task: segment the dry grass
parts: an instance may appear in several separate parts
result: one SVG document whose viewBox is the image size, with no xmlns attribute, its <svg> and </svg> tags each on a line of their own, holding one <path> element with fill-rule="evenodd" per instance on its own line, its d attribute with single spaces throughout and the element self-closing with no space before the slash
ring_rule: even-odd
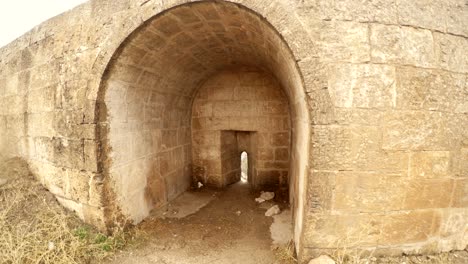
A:
<svg viewBox="0 0 468 264">
<path fill-rule="evenodd" d="M 366 241 L 368 236 L 374 229 L 371 225 L 366 225 L 359 228 L 350 228 L 344 236 L 340 239 L 334 243 L 335 250 L 332 254 L 333 259 L 335 260 L 337 264 L 360 264 L 369 263 L 369 259 L 373 258 L 374 251 L 360 248 L 360 246 Z"/>
<path fill-rule="evenodd" d="M 0 263 L 10 264 L 45 263 L 94 263 L 105 258 L 134 240 L 134 236 L 127 232 L 117 232 L 112 236 L 106 236 L 87 226 L 71 213 L 62 208 L 51 194 L 32 178 L 25 164 L 19 160 L 4 163 L 3 167 L 7 164 L 9 168 L 0 168 L 0 178 L 9 178 L 9 182 L 0 187 Z"/>
<path fill-rule="evenodd" d="M 294 243 L 291 239 L 286 245 L 277 247 L 275 250 L 275 254 L 278 261 L 279 260 L 281 264 L 293 264 L 297 263 L 297 259 L 295 258 L 294 247 Z"/>
</svg>

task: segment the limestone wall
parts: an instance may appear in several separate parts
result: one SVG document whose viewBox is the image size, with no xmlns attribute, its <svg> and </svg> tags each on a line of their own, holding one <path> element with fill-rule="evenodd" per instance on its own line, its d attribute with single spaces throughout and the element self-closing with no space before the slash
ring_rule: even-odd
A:
<svg viewBox="0 0 468 264">
<path fill-rule="evenodd" d="M 464 0 L 425 1 L 379 0 L 372 1 L 284 0 L 265 1 L 235 0 L 243 8 L 233 9 L 219 3 L 200 9 L 193 18 L 190 8 L 174 9 L 167 19 L 158 14 L 188 1 L 180 0 L 158 1 L 93 0 L 38 26 L 14 42 L 0 49 L 0 157 L 20 156 L 26 158 L 35 174 L 64 205 L 75 210 L 85 221 L 104 228 L 130 214 L 116 193 L 119 181 L 112 172 L 114 158 L 112 150 L 118 148 L 111 133 L 116 129 L 106 101 L 113 92 L 105 88 L 109 73 L 117 69 L 116 77 L 125 78 L 132 86 L 173 88 L 170 120 L 190 119 L 188 113 L 177 111 L 177 102 L 188 105 L 198 84 L 225 64 L 221 63 L 227 59 L 265 67 L 276 77 L 285 91 L 291 110 L 291 203 L 295 213 L 295 241 L 301 261 L 322 251 L 344 246 L 364 247 L 388 254 L 431 252 L 463 248 L 467 246 L 468 192 L 468 89 L 467 84 L 468 62 L 468 9 Z M 166 53 L 145 60 L 144 68 L 164 75 L 148 78 L 150 82 L 141 85 L 140 70 L 119 65 L 136 66 L 149 50 L 157 51 L 158 38 L 138 38 L 138 33 L 151 26 L 168 43 Z M 179 26 L 199 22 L 207 23 L 190 40 L 170 37 L 189 30 Z M 182 124 L 167 124 L 166 142 L 187 130 Z M 196 42 L 218 55 L 209 58 L 197 47 L 179 56 L 181 48 Z M 200 66 L 197 59 L 183 60 L 185 54 L 197 54 L 210 63 Z M 159 199 L 146 196 L 141 216 Z M 203 46 L 210 40 L 199 37 L 216 34 L 218 46 Z M 146 129 L 133 128 L 135 142 Z M 150 186 L 145 178 L 140 183 L 156 191 L 160 183 Z M 225 31 L 227 23 L 236 26 L 240 31 Z M 153 157 L 150 152 L 140 157 Z M 123 101 L 131 102 L 130 94 Z M 171 27 L 173 20 L 179 29 Z"/>
<path fill-rule="evenodd" d="M 256 188 L 267 185 L 279 185 L 288 186 L 289 153 L 290 139 L 290 126 L 288 102 L 278 82 L 270 74 L 254 69 L 236 69 L 222 72 L 212 77 L 200 87 L 193 103 L 192 123 L 194 172 L 194 177 L 198 180 L 220 186 L 240 180 L 240 155 L 243 150 L 247 151 L 254 165 L 254 169 L 250 171 L 250 183 Z M 227 180 L 232 177 L 221 177 L 225 174 L 222 170 L 225 159 L 221 158 L 223 151 L 227 151 L 230 166 L 238 170 L 235 179 Z M 219 131 L 232 131 L 235 142 L 226 145 Z M 236 134 L 243 131 L 247 144 L 243 144 Z M 231 141 L 229 136 L 226 141 Z"/>
<path fill-rule="evenodd" d="M 340 246 L 345 236 L 354 241 L 353 246 L 364 246 L 383 254 L 420 253 L 466 247 L 468 240 L 467 226 L 468 177 L 466 148 L 468 127 L 467 106 L 467 37 L 466 31 L 468 7 L 462 1 L 378 1 L 371 6 L 353 4 L 351 0 L 334 3 L 316 1 L 301 9 L 302 16 L 318 13 L 323 21 L 317 28 L 312 21 L 310 26 L 318 41 L 327 78 L 326 86 L 335 105 L 333 123 L 313 125 L 307 206 L 309 213 L 305 244 L 318 248 Z"/>
</svg>

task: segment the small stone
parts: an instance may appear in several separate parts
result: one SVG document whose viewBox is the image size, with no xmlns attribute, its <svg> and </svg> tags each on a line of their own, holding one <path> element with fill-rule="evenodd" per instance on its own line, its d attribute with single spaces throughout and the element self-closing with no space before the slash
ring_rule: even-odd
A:
<svg viewBox="0 0 468 264">
<path fill-rule="evenodd" d="M 274 192 L 263 192 L 262 190 L 260 197 L 256 198 L 255 201 L 259 203 L 262 203 L 269 200 L 273 199 L 275 195 Z"/>
<path fill-rule="evenodd" d="M 204 186 L 201 182 L 198 182 L 198 188 L 200 188 Z"/>
<path fill-rule="evenodd" d="M 53 242 L 49 241 L 48 244 L 48 250 L 51 251 L 55 249 L 55 244 Z"/>
<path fill-rule="evenodd" d="M 236 215 L 240 216 L 241 215 L 241 211 L 237 211 L 236 214 Z"/>
<path fill-rule="evenodd" d="M 265 202 L 265 200 L 261 198 L 255 198 L 255 201 L 259 203 L 261 203 Z"/>
<path fill-rule="evenodd" d="M 265 216 L 271 216 L 279 214 L 281 211 L 278 205 L 275 205 L 273 206 L 265 212 Z"/>
<path fill-rule="evenodd" d="M 310 260 L 308 264 L 335 264 L 335 261 L 333 259 L 326 255 L 322 255 L 318 257 L 311 260 Z"/>
</svg>

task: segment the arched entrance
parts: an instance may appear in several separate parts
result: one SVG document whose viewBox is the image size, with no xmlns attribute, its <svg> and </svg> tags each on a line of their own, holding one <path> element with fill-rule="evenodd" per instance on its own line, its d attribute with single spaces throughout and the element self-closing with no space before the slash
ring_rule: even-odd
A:
<svg viewBox="0 0 468 264">
<path fill-rule="evenodd" d="M 254 68 L 272 76 L 281 88 L 287 102 L 288 119 L 267 117 L 263 123 L 278 128 L 278 135 L 272 136 L 282 142 L 278 153 L 287 151 L 288 159 L 281 161 L 282 169 L 287 171 L 287 178 L 280 174 L 277 180 L 289 185 L 290 199 L 294 213 L 296 242 L 301 233 L 304 194 L 304 175 L 308 158 L 308 111 L 301 77 L 294 58 L 287 44 L 273 27 L 259 15 L 237 4 L 215 1 L 203 1 L 174 7 L 150 19 L 131 34 L 114 54 L 105 71 L 98 96 L 97 111 L 99 115 L 99 139 L 101 143 L 100 171 L 105 175 L 104 191 L 107 197 L 106 217 L 108 222 L 129 220 L 136 224 L 147 216 L 151 210 L 165 204 L 188 189 L 196 173 L 192 137 L 194 124 L 192 118 L 192 106 L 198 90 L 208 80 L 223 70 L 246 67 Z M 240 128 L 235 131 L 256 132 Z M 280 130 L 287 126 L 286 132 Z"/>
</svg>

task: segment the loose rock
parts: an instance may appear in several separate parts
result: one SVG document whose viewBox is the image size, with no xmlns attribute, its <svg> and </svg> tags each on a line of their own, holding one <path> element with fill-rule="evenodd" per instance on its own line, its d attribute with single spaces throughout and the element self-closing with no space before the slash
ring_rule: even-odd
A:
<svg viewBox="0 0 468 264">
<path fill-rule="evenodd" d="M 262 190 L 260 197 L 256 198 L 255 201 L 259 203 L 262 203 L 266 201 L 270 200 L 274 198 L 275 194 L 274 192 L 263 192 Z"/>
<path fill-rule="evenodd" d="M 275 205 L 273 206 L 265 212 L 265 216 L 271 216 L 279 214 L 281 211 L 278 205 Z"/>
</svg>

